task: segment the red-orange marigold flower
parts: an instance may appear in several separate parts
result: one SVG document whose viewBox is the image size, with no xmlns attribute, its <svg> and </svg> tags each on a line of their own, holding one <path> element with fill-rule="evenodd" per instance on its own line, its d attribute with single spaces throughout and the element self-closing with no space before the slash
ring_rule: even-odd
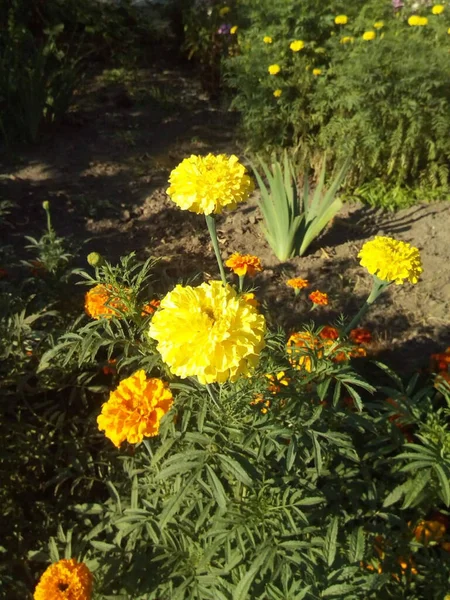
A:
<svg viewBox="0 0 450 600">
<path fill-rule="evenodd" d="M 157 309 L 160 305 L 160 303 L 161 303 L 159 299 L 154 299 L 149 302 L 149 303 L 145 304 L 142 308 L 141 316 L 146 316 L 154 314 Z"/>
<path fill-rule="evenodd" d="M 299 277 L 295 278 L 292 278 L 286 281 L 286 285 L 295 289 L 301 289 L 305 288 L 309 286 L 309 282 L 308 280 Z"/>
<path fill-rule="evenodd" d="M 339 332 L 336 327 L 330 326 L 326 326 L 321 329 L 319 336 L 323 339 L 332 340 L 337 340 L 339 337 Z"/>
<path fill-rule="evenodd" d="M 34 600 L 90 600 L 92 595 L 93 575 L 84 563 L 80 563 L 73 559 L 62 559 L 48 567 L 41 577 L 34 591 Z"/>
<path fill-rule="evenodd" d="M 98 284 L 87 292 L 85 296 L 85 310 L 88 315 L 97 320 L 103 318 L 121 317 L 120 313 L 116 309 L 123 312 L 126 308 L 121 300 L 117 296 L 111 286 L 100 284 Z"/>
<path fill-rule="evenodd" d="M 260 261 L 258 257 L 251 255 L 242 255 L 238 253 L 233 253 L 228 259 L 225 264 L 236 274 L 239 276 L 245 276 L 243 275 L 254 276 L 258 272 L 262 271 L 262 266 Z"/>
<path fill-rule="evenodd" d="M 440 522 L 436 520 L 421 520 L 414 529 L 414 536 L 416 540 L 420 542 L 426 546 L 431 542 L 440 542 L 445 535 L 446 531 L 446 527 Z"/>
<path fill-rule="evenodd" d="M 316 305 L 328 305 L 328 295 L 317 290 L 316 290 L 309 295 L 309 299 Z"/>
<path fill-rule="evenodd" d="M 450 367 L 450 347 L 442 353 L 432 354 L 430 358 L 430 369 L 432 372 L 447 371 Z"/>
<path fill-rule="evenodd" d="M 353 342 L 358 344 L 369 343 L 371 342 L 372 338 L 371 332 L 368 329 L 360 327 L 362 328 L 356 328 L 350 331 L 349 337 Z"/>
</svg>

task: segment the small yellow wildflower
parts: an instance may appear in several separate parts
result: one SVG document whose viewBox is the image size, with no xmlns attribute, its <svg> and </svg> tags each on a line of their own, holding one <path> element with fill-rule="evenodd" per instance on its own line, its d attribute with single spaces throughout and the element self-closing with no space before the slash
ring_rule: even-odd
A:
<svg viewBox="0 0 450 600">
<path fill-rule="evenodd" d="M 231 9 L 227 5 L 219 10 L 219 15 L 222 17 L 229 13 Z"/>
<path fill-rule="evenodd" d="M 417 15 L 412 15 L 408 20 L 408 24 L 411 26 L 424 26 L 428 24 L 428 18 L 426 17 L 421 17 Z"/>
<path fill-rule="evenodd" d="M 233 35 L 237 32 L 238 28 L 238 26 L 232 26 L 230 30 L 230 34 Z"/>
<path fill-rule="evenodd" d="M 335 23 L 339 25 L 344 25 L 348 23 L 348 17 L 345 15 L 339 15 L 335 17 Z"/>
<path fill-rule="evenodd" d="M 374 23 L 374 28 L 376 29 L 380 29 L 384 27 L 384 21 L 381 20 Z"/>
<path fill-rule="evenodd" d="M 362 36 L 365 41 L 370 41 L 375 39 L 376 37 L 376 33 L 373 31 L 366 31 Z"/>
<path fill-rule="evenodd" d="M 272 37 L 268 36 L 264 36 L 263 41 L 266 44 L 272 44 L 273 40 L 272 41 Z"/>
<path fill-rule="evenodd" d="M 441 4 L 437 4 L 432 7 L 432 14 L 437 15 L 441 14 L 444 10 L 445 6 Z"/>
<path fill-rule="evenodd" d="M 268 67 L 268 71 L 270 75 L 276 75 L 281 71 L 281 67 L 277 64 L 273 64 Z"/>
<path fill-rule="evenodd" d="M 319 68 L 315 68 L 312 70 L 312 74 L 315 76 L 319 76 L 322 72 L 323 71 Z"/>
<path fill-rule="evenodd" d="M 420 275 L 423 271 L 419 251 L 418 249 L 405 242 L 396 240 L 389 237 L 377 236 L 373 239 L 365 243 L 357 256 L 361 259 L 360 264 L 364 267 L 373 275 L 384 281 L 394 282 L 397 284 L 403 284 L 406 279 L 412 284 L 416 284 Z"/>
<path fill-rule="evenodd" d="M 277 98 L 278 98 L 282 95 L 282 91 L 281 89 L 277 89 L 273 92 L 273 96 Z"/>
<path fill-rule="evenodd" d="M 350 36 L 345 36 L 341 38 L 340 43 L 345 44 L 354 42 L 354 37 Z"/>
<path fill-rule="evenodd" d="M 290 44 L 290 48 L 293 52 L 297 52 L 304 48 L 305 43 L 301 40 L 295 40 Z"/>
</svg>

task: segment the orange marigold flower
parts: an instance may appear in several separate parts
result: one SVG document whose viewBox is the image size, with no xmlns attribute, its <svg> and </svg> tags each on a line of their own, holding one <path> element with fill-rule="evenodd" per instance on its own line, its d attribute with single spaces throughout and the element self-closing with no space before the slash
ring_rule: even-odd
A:
<svg viewBox="0 0 450 600">
<path fill-rule="evenodd" d="M 328 305 L 328 295 L 317 290 L 316 290 L 309 295 L 309 299 L 313 302 L 314 305 Z"/>
<path fill-rule="evenodd" d="M 145 304 L 142 308 L 141 316 L 146 316 L 154 314 L 157 309 L 160 305 L 160 303 L 161 303 L 159 299 L 154 299 L 149 302 L 149 303 Z"/>
<path fill-rule="evenodd" d="M 92 595 L 93 575 L 84 563 L 80 563 L 73 559 L 62 559 L 48 567 L 41 577 L 34 591 L 34 600 L 90 600 Z"/>
<path fill-rule="evenodd" d="M 256 297 L 254 293 L 243 293 L 241 297 L 250 305 L 254 307 L 255 308 L 259 308 L 260 304 Z"/>
<path fill-rule="evenodd" d="M 305 288 L 309 286 L 309 281 L 305 279 L 298 277 L 297 278 L 293 278 L 286 281 L 286 285 L 295 289 L 301 289 Z"/>
<path fill-rule="evenodd" d="M 160 423 L 162 418 L 169 410 L 173 403 L 173 396 L 167 384 L 158 378 L 147 378 L 144 370 L 140 370 L 121 382 L 116 390 L 110 393 L 109 400 L 103 404 L 101 413 L 97 418 L 98 427 L 113 443 L 117 448 L 125 439 L 131 444 L 139 443 L 146 437 L 156 436 L 159 432 Z"/>
<path fill-rule="evenodd" d="M 103 366 L 102 370 L 105 375 L 113 375 L 117 373 L 116 369 L 114 365 L 116 364 L 117 360 L 115 359 L 109 359 L 107 365 Z"/>
<path fill-rule="evenodd" d="M 250 405 L 257 405 L 263 403 L 263 407 L 260 409 L 262 414 L 266 414 L 271 404 L 270 400 L 266 400 L 263 395 L 259 393 L 254 396 L 254 400 L 250 402 Z"/>
<path fill-rule="evenodd" d="M 442 353 L 432 354 L 430 358 L 430 369 L 432 372 L 445 371 L 450 368 L 450 347 Z"/>
<path fill-rule="evenodd" d="M 357 358 L 366 357 L 367 355 L 367 351 L 362 347 L 355 347 L 350 351 L 349 356 L 352 358 Z"/>
<path fill-rule="evenodd" d="M 115 309 L 117 309 L 123 312 L 127 309 L 109 285 L 98 284 L 87 292 L 85 296 L 85 310 L 88 315 L 97 320 L 103 318 L 120 317 L 120 313 Z"/>
<path fill-rule="evenodd" d="M 372 338 L 371 332 L 368 329 L 360 327 L 362 328 L 356 328 L 350 331 L 349 337 L 353 342 L 358 344 L 369 343 L 371 342 Z"/>
<path fill-rule="evenodd" d="M 290 356 L 289 360 L 295 368 L 303 368 L 310 373 L 312 369 L 312 363 L 311 358 L 308 354 L 308 349 L 310 353 L 315 350 L 319 350 L 319 357 L 323 355 L 322 347 L 312 335 L 308 332 L 296 332 L 290 336 L 287 342 L 287 352 Z"/>
<path fill-rule="evenodd" d="M 238 253 L 233 253 L 226 262 L 226 266 L 230 268 L 233 272 L 239 276 L 246 276 L 244 275 L 254 276 L 258 272 L 262 271 L 262 266 L 260 260 L 256 256 L 250 255 L 242 255 Z"/>
<path fill-rule="evenodd" d="M 323 327 L 319 334 L 319 335 L 322 339 L 333 340 L 337 340 L 339 337 L 339 332 L 336 327 L 330 326 L 326 326 L 324 327 Z"/>
<path fill-rule="evenodd" d="M 446 533 L 446 529 L 445 525 L 440 522 L 436 520 L 421 520 L 414 529 L 413 533 L 416 540 L 426 546 L 431 542 L 440 542 Z"/>
<path fill-rule="evenodd" d="M 269 380 L 269 384 L 268 389 L 271 393 L 276 394 L 282 390 L 281 386 L 286 386 L 289 384 L 289 380 L 286 376 L 285 371 L 281 371 L 276 374 L 266 374 L 265 377 Z"/>
</svg>

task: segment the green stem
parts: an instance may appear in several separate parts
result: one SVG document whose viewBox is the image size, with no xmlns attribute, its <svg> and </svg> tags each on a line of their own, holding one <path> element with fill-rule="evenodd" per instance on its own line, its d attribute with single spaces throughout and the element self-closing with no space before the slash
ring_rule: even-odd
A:
<svg viewBox="0 0 450 600">
<path fill-rule="evenodd" d="M 365 315 L 373 304 L 388 286 L 392 283 L 378 279 L 375 275 L 373 278 L 373 282 L 371 291 L 367 299 L 358 312 L 346 327 L 344 328 L 343 333 L 344 336 L 348 335 L 351 330 L 356 326 Z"/>
<path fill-rule="evenodd" d="M 244 278 L 245 280 L 245 275 L 239 275 L 239 291 L 241 294 L 243 290 Z"/>
<path fill-rule="evenodd" d="M 227 284 L 226 276 L 222 259 L 220 252 L 217 235 L 215 219 L 213 215 L 205 215 L 206 222 L 216 257 L 222 281 L 224 285 L 228 285 Z"/>
</svg>

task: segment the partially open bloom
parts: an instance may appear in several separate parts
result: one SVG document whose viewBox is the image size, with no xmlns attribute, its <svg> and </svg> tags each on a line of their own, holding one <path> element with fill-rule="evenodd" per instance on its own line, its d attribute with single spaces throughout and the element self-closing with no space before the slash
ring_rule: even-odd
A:
<svg viewBox="0 0 450 600">
<path fill-rule="evenodd" d="M 251 255 L 242 255 L 238 253 L 233 253 L 227 260 L 225 264 L 236 274 L 239 276 L 245 276 L 243 275 L 254 276 L 258 272 L 262 272 L 262 266 L 260 261 L 258 257 Z"/>
<path fill-rule="evenodd" d="M 368 329 L 360 327 L 362 328 L 356 328 L 350 331 L 349 336 L 350 340 L 357 344 L 370 343 L 372 339 L 371 333 Z"/>
<path fill-rule="evenodd" d="M 268 67 L 268 71 L 270 75 L 276 75 L 281 71 L 281 67 L 277 64 L 273 64 Z"/>
<path fill-rule="evenodd" d="M 142 308 L 141 316 L 145 316 L 154 314 L 160 305 L 160 300 L 158 299 L 152 299 L 150 302 L 145 304 Z"/>
<path fill-rule="evenodd" d="M 309 299 L 313 302 L 314 305 L 328 305 L 328 295 L 317 290 L 316 290 L 309 295 Z"/>
<path fill-rule="evenodd" d="M 323 339 L 332 340 L 337 340 L 339 337 L 339 332 L 336 327 L 329 326 L 325 326 L 320 332 L 319 336 Z"/>
<path fill-rule="evenodd" d="M 98 428 L 118 447 L 126 440 L 132 444 L 140 443 L 144 437 L 152 437 L 158 435 L 161 419 L 171 408 L 173 401 L 173 396 L 167 384 L 158 378 L 147 378 L 144 370 L 139 370 L 129 377 L 121 381 L 117 389 L 110 393 L 108 401 L 103 404 L 101 413 L 97 418 Z"/>
<path fill-rule="evenodd" d="M 119 317 L 121 316 L 120 312 L 124 312 L 126 308 L 121 300 L 117 296 L 119 295 L 114 292 L 110 286 L 98 284 L 87 292 L 85 296 L 85 311 L 92 318 L 97 320 L 103 318 L 109 319 L 113 317 Z"/>
<path fill-rule="evenodd" d="M 62 559 L 48 567 L 41 577 L 34 591 L 34 600 L 90 600 L 92 595 L 93 575 L 84 563 L 80 563 L 73 559 Z"/>
<path fill-rule="evenodd" d="M 292 42 L 291 41 L 290 48 L 293 52 L 297 52 L 304 48 L 305 43 L 301 40 L 296 40 Z"/>
<path fill-rule="evenodd" d="M 149 333 L 150 337 L 158 341 L 158 351 L 173 373 L 182 378 L 196 376 L 201 383 L 223 382 L 229 379 L 234 382 L 241 375 L 249 375 L 258 362 L 259 355 L 265 344 L 264 336 L 266 327 L 264 317 L 229 285 L 225 286 L 219 281 L 212 281 L 196 287 L 178 285 L 161 300 L 160 310 L 153 316 Z"/>
<path fill-rule="evenodd" d="M 414 536 L 416 540 L 420 542 L 426 546 L 431 542 L 440 542 L 446 534 L 446 529 L 445 525 L 438 521 L 432 520 L 421 520 L 414 529 Z"/>
<path fill-rule="evenodd" d="M 437 15 L 441 14 L 444 10 L 444 5 L 441 4 L 437 4 L 433 6 L 431 12 L 433 13 L 431 14 Z"/>
<path fill-rule="evenodd" d="M 263 38 L 263 42 L 266 44 L 272 44 L 273 40 L 272 41 L 272 37 L 268 36 L 264 36 Z"/>
<path fill-rule="evenodd" d="M 381 280 L 398 284 L 403 284 L 406 279 L 414 284 L 418 282 L 418 279 L 423 270 L 422 268 L 419 250 L 408 243 L 391 238 L 381 236 L 377 236 L 373 239 L 365 243 L 357 256 L 361 259 L 360 264 L 368 270 L 372 275 L 376 275 Z"/>
<path fill-rule="evenodd" d="M 380 21 L 382 20 L 375 22 L 373 26 L 374 26 L 375 29 L 380 29 L 384 27 L 384 21 Z"/>
<path fill-rule="evenodd" d="M 376 37 L 376 33 L 373 31 L 368 31 L 364 32 L 363 36 L 362 36 L 365 41 L 370 41 L 375 39 Z"/>
<path fill-rule="evenodd" d="M 305 288 L 309 286 L 309 284 L 308 280 L 297 277 L 298 278 L 293 278 L 286 281 L 286 285 L 295 289 L 299 290 Z"/>
<path fill-rule="evenodd" d="M 273 96 L 277 98 L 281 96 L 282 95 L 282 91 L 281 89 L 277 89 L 273 92 Z"/>
<path fill-rule="evenodd" d="M 245 201 L 254 189 L 254 185 L 245 168 L 234 155 L 229 156 L 222 154 L 217 155 L 209 154 L 205 156 L 192 156 L 183 160 L 171 173 L 169 180 L 170 186 L 166 192 L 181 209 L 197 213 L 208 215 L 212 213 L 220 214 L 224 209 L 234 209 L 241 202 Z"/>
<path fill-rule="evenodd" d="M 348 17 L 345 15 L 339 15 L 335 17 L 335 23 L 339 25 L 343 25 L 347 24 L 348 20 Z"/>
</svg>

